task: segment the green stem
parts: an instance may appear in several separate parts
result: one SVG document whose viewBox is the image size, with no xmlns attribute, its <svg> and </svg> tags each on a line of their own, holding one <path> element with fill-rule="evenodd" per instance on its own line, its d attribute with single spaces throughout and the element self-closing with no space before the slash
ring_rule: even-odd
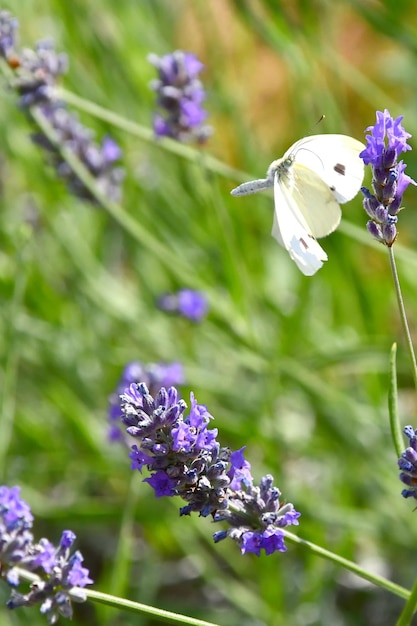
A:
<svg viewBox="0 0 417 626">
<path fill-rule="evenodd" d="M 57 98 L 63 100 L 68 103 L 89 114 L 129 133 L 152 145 L 159 146 L 167 151 L 182 157 L 190 161 L 195 162 L 201 158 L 201 149 L 197 149 L 169 138 L 156 138 L 153 130 L 136 123 L 125 118 L 88 100 L 84 99 L 73 93 L 62 88 L 55 88 L 54 92 Z M 204 154 L 204 164 L 209 170 L 218 174 L 240 182 L 249 179 L 250 175 L 225 164 L 225 163 L 207 154 Z"/>
<path fill-rule="evenodd" d="M 79 602 L 80 592 L 90 600 L 94 600 L 102 604 L 113 607 L 118 609 L 122 609 L 142 615 L 151 616 L 167 623 L 174 624 L 180 624 L 192 626 L 218 626 L 217 624 L 156 608 L 151 606 L 128 600 L 93 590 L 84 588 L 75 587 L 69 591 L 69 595 L 73 596 L 74 600 Z M 22 568 L 16 567 L 19 577 L 32 583 L 42 580 L 39 576 L 29 571 Z"/>
<path fill-rule="evenodd" d="M 396 292 L 398 305 L 403 326 L 412 367 L 412 373 L 416 390 L 417 390 L 417 371 L 416 360 L 413 345 L 409 328 L 403 299 L 396 265 L 393 246 L 389 248 L 389 256 L 391 269 Z"/>
<path fill-rule="evenodd" d="M 300 545 L 307 549 L 311 552 L 336 564 L 352 572 L 362 578 L 406 600 L 410 599 L 410 591 L 376 574 L 371 573 L 365 570 L 357 564 L 342 557 L 319 546 L 301 538 L 285 530 L 284 531 L 285 535 L 289 542 Z"/>
<path fill-rule="evenodd" d="M 391 348 L 390 359 L 390 376 L 388 392 L 388 404 L 390 424 L 391 434 L 397 457 L 400 457 L 404 449 L 404 444 L 403 440 L 398 408 L 398 399 L 397 376 L 396 361 L 397 345 L 395 342 Z"/>
<path fill-rule="evenodd" d="M 397 622 L 396 621 L 396 626 L 409 626 L 411 622 L 413 616 L 416 611 L 417 605 L 417 579 L 413 587 L 412 591 Z"/>
<path fill-rule="evenodd" d="M 110 580 L 110 588 L 114 594 L 119 596 L 123 595 L 129 584 L 129 573 L 131 570 L 131 556 L 134 550 L 134 528 L 136 508 L 137 504 L 139 491 L 141 484 L 137 479 L 136 475 L 132 473 L 126 498 L 125 504 L 121 518 L 121 522 L 118 534 L 119 538 L 117 548 L 112 565 L 112 572 Z"/>
<path fill-rule="evenodd" d="M 28 225 L 23 225 L 18 235 L 16 245 L 17 253 L 14 288 L 9 308 L 5 312 L 5 325 L 7 335 L 5 353 L 6 357 L 3 382 L 0 395 L 0 428 L 1 432 L 0 443 L 0 469 L 3 481 L 6 475 L 6 457 L 12 435 L 16 405 L 16 390 L 18 374 L 18 368 L 21 345 L 19 341 L 18 319 L 25 291 L 27 280 L 27 253 L 30 236 Z"/>
<path fill-rule="evenodd" d="M 120 598 L 92 590 L 83 589 L 90 600 L 95 600 L 103 604 L 114 607 L 118 609 L 124 609 L 139 614 L 149 616 L 171 624 L 178 624 L 194 626 L 219 626 L 213 623 L 160 609 L 150 606 Z"/>
</svg>

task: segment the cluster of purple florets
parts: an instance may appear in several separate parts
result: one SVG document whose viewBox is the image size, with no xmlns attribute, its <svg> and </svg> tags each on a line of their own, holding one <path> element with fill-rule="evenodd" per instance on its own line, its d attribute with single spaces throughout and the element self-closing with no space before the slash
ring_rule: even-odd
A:
<svg viewBox="0 0 417 626">
<path fill-rule="evenodd" d="M 397 236 L 396 224 L 401 206 L 403 194 L 409 184 L 417 184 L 414 180 L 404 173 L 406 166 L 403 162 L 398 160 L 400 154 L 411 149 L 407 142 L 411 135 L 405 131 L 401 123 L 404 116 L 393 119 L 386 108 L 384 112 L 376 111 L 376 124 L 367 128 L 370 134 L 366 135 L 367 145 L 364 151 L 360 155 L 366 165 L 371 165 L 373 174 L 372 184 L 374 193 L 363 187 L 362 192 L 365 197 L 364 202 L 364 208 L 371 219 L 367 222 L 367 228 L 372 236 L 389 247 L 393 245 Z"/>
<path fill-rule="evenodd" d="M 207 112 L 203 109 L 202 104 L 205 99 L 205 92 L 202 84 L 198 77 L 204 66 L 194 54 L 178 50 L 160 57 L 155 54 L 150 54 L 147 59 L 158 69 L 158 78 L 151 82 L 151 88 L 156 92 L 158 111 L 154 116 L 154 131 L 157 136 L 167 136 L 183 142 L 193 140 L 203 144 L 211 134 L 212 128 L 203 124 L 207 116 Z"/>
<path fill-rule="evenodd" d="M 31 529 L 34 518 L 27 503 L 20 498 L 20 488 L 0 486 L 0 548 L 1 576 L 12 588 L 11 596 L 7 604 L 8 608 L 13 609 L 22 606 L 32 606 L 40 603 L 40 612 L 46 615 L 49 624 L 55 624 L 60 614 L 68 619 L 72 617 L 72 601 L 80 602 L 85 601 L 86 595 L 81 589 L 92 582 L 88 570 L 82 566 L 83 558 L 80 552 L 72 552 L 71 547 L 77 536 L 71 531 L 64 531 L 57 547 L 44 538 L 35 543 Z M 23 593 L 17 590 L 28 572 L 36 575 L 27 592 Z"/>
<path fill-rule="evenodd" d="M 409 445 L 403 453 L 401 457 L 398 461 L 398 464 L 401 471 L 399 476 L 400 480 L 409 488 L 403 490 L 402 494 L 404 498 L 408 498 L 412 497 L 417 500 L 417 430 L 414 430 L 412 426 L 409 425 L 404 428 L 404 434 L 409 438 Z"/>
<path fill-rule="evenodd" d="M 254 486 L 249 464 L 244 458 L 243 449 L 233 452 L 228 448 L 221 447 L 217 439 L 218 430 L 209 428 L 213 418 L 204 405 L 199 404 L 191 392 L 189 412 L 184 400 L 180 399 L 176 387 L 161 388 L 155 396 L 151 396 L 144 382 L 131 384 L 120 397 L 123 423 L 129 436 L 137 440 L 131 449 L 132 469 L 141 471 L 146 467 L 151 475 L 143 480 L 154 489 L 156 497 L 169 496 L 180 496 L 187 504 L 180 509 L 180 515 L 188 515 L 195 512 L 204 517 L 211 515 L 214 522 L 225 522 L 230 528 L 213 533 L 216 542 L 229 537 L 238 543 L 243 553 L 251 552 L 259 555 L 263 549 L 268 555 L 275 551 L 285 551 L 283 527 L 298 523 L 299 514 L 290 503 L 281 504 L 279 490 L 272 485 L 272 476 L 265 476 L 258 487 Z"/>
<path fill-rule="evenodd" d="M 156 394 L 161 387 L 166 387 L 183 385 L 185 381 L 183 367 L 180 362 L 145 364 L 139 361 L 132 361 L 125 366 L 118 384 L 115 390 L 109 397 L 109 406 L 108 415 L 110 424 L 108 435 L 110 441 L 119 441 L 129 444 L 129 437 L 126 437 L 126 432 L 121 421 L 123 414 L 120 405 L 120 396 L 126 388 L 137 381 L 144 381 L 148 388 L 151 394 Z"/>
<path fill-rule="evenodd" d="M 76 156 L 94 178 L 98 190 L 109 199 L 116 201 L 121 198 L 121 184 L 124 177 L 124 170 L 116 164 L 121 158 L 121 149 L 111 137 L 105 137 L 99 145 L 94 140 L 93 133 L 82 125 L 75 114 L 69 110 L 65 103 L 56 98 L 55 89 L 58 80 L 68 69 L 68 59 L 66 54 L 56 52 L 52 41 L 44 40 L 37 43 L 34 49 L 18 49 L 17 40 L 18 22 L 5 11 L 0 11 L 0 54 L 7 62 L 13 73 L 12 85 L 19 96 L 19 105 L 27 114 L 36 129 L 32 136 L 33 141 L 44 149 L 49 162 L 55 169 L 58 174 L 66 183 L 70 191 L 76 196 L 95 204 L 95 196 L 86 187 L 62 156 L 59 148 L 66 148 Z M 54 136 L 54 142 L 39 128 L 33 113 L 35 109 L 50 126 Z"/>
<path fill-rule="evenodd" d="M 159 308 L 167 312 L 178 314 L 195 322 L 199 322 L 207 315 L 208 309 L 208 301 L 205 295 L 199 291 L 186 288 L 183 288 L 174 293 L 167 293 L 162 295 L 158 300 L 158 304 Z"/>
</svg>

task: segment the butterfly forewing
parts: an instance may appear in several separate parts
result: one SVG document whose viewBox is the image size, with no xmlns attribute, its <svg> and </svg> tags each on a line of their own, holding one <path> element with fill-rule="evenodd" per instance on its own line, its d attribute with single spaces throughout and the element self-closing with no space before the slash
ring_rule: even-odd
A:
<svg viewBox="0 0 417 626">
<path fill-rule="evenodd" d="M 362 143 L 352 137 L 336 134 L 328 134 L 305 137 L 294 144 L 283 157 L 293 156 L 294 164 L 301 164 L 313 171 L 326 183 L 339 203 L 344 203 L 352 199 L 358 192 L 362 184 L 364 173 L 364 166 L 359 154 L 365 147 Z"/>
</svg>

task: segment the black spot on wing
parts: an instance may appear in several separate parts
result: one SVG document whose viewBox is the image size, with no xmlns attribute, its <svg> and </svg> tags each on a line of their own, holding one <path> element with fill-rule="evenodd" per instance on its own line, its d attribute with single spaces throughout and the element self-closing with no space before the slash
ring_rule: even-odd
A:
<svg viewBox="0 0 417 626">
<path fill-rule="evenodd" d="M 334 171 L 339 174 L 345 176 L 346 174 L 346 166 L 342 164 L 338 163 L 334 166 Z"/>
<path fill-rule="evenodd" d="M 306 242 L 301 236 L 299 239 L 300 244 L 303 246 L 306 251 L 309 250 L 309 246 L 308 242 Z M 315 238 L 310 235 L 308 235 L 309 238 L 315 241 Z"/>
</svg>

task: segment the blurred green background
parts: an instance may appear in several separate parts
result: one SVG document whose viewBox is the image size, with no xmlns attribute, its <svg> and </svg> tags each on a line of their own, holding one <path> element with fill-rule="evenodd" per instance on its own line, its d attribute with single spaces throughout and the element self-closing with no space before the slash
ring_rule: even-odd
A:
<svg viewBox="0 0 417 626">
<path fill-rule="evenodd" d="M 1 385 L 0 464 L 5 485 L 19 484 L 37 519 L 34 534 L 58 541 L 63 528 L 74 529 L 97 590 L 230 626 L 385 625 L 394 623 L 404 602 L 295 546 L 269 557 L 242 556 L 231 540 L 213 546 L 210 520 L 178 517 L 179 500 L 155 498 L 138 473 L 132 475 L 124 449 L 107 443 L 107 400 L 128 360 L 182 362 L 186 376 L 185 397 L 191 389 L 215 417 L 221 443 L 237 449 L 245 445 L 255 478 L 271 472 L 284 497 L 302 513 L 298 534 L 409 588 L 417 574 L 415 552 L 417 518 L 411 502 L 403 501 L 387 414 L 388 359 L 392 341 L 397 341 L 402 424 L 414 423 L 416 401 L 385 249 L 367 237 L 360 195 L 345 207 L 342 227 L 322 243 L 330 259 L 316 276 L 306 279 L 270 235 L 273 201 L 267 193 L 236 200 L 228 194 L 238 181 L 218 176 L 205 163 L 206 152 L 256 178 L 263 177 L 270 162 L 311 129 L 323 112 L 326 116 L 317 133 L 345 133 L 362 140 L 364 129 L 375 122 L 375 111 L 388 108 L 393 116 L 403 115 L 407 131 L 417 134 L 417 15 L 413 0 L 382 1 L 272 0 L 69 0 L 11 0 L 1 4 L 19 19 L 21 44 L 32 48 L 37 40 L 52 36 L 58 50 L 68 52 L 71 67 L 63 82 L 65 88 L 149 128 L 155 99 L 148 85 L 156 72 L 146 59 L 148 53 L 164 54 L 178 48 L 196 53 L 207 66 L 202 76 L 208 95 L 206 106 L 215 133 L 193 163 L 80 112 L 80 119 L 98 134 L 111 133 L 123 147 L 126 172 L 123 209 L 165 247 L 166 257 L 133 239 L 105 212 L 73 199 L 29 139 L 30 128 L 4 84 L 0 110 L 0 321 Z M 417 189 L 408 189 L 400 218 L 397 257 L 404 295 L 413 331 L 416 318 Z M 168 316 L 154 307 L 159 294 L 183 287 L 201 287 L 210 298 L 211 314 L 200 324 Z M 75 607 L 74 623 L 105 626 L 153 625 L 159 622 L 89 603 Z M 8 588 L 0 587 L 0 624 L 45 624 L 37 608 L 7 612 Z M 406 154 L 409 175 L 417 177 L 417 151 Z M 23 222 L 33 224 L 29 241 L 21 235 Z"/>
</svg>

